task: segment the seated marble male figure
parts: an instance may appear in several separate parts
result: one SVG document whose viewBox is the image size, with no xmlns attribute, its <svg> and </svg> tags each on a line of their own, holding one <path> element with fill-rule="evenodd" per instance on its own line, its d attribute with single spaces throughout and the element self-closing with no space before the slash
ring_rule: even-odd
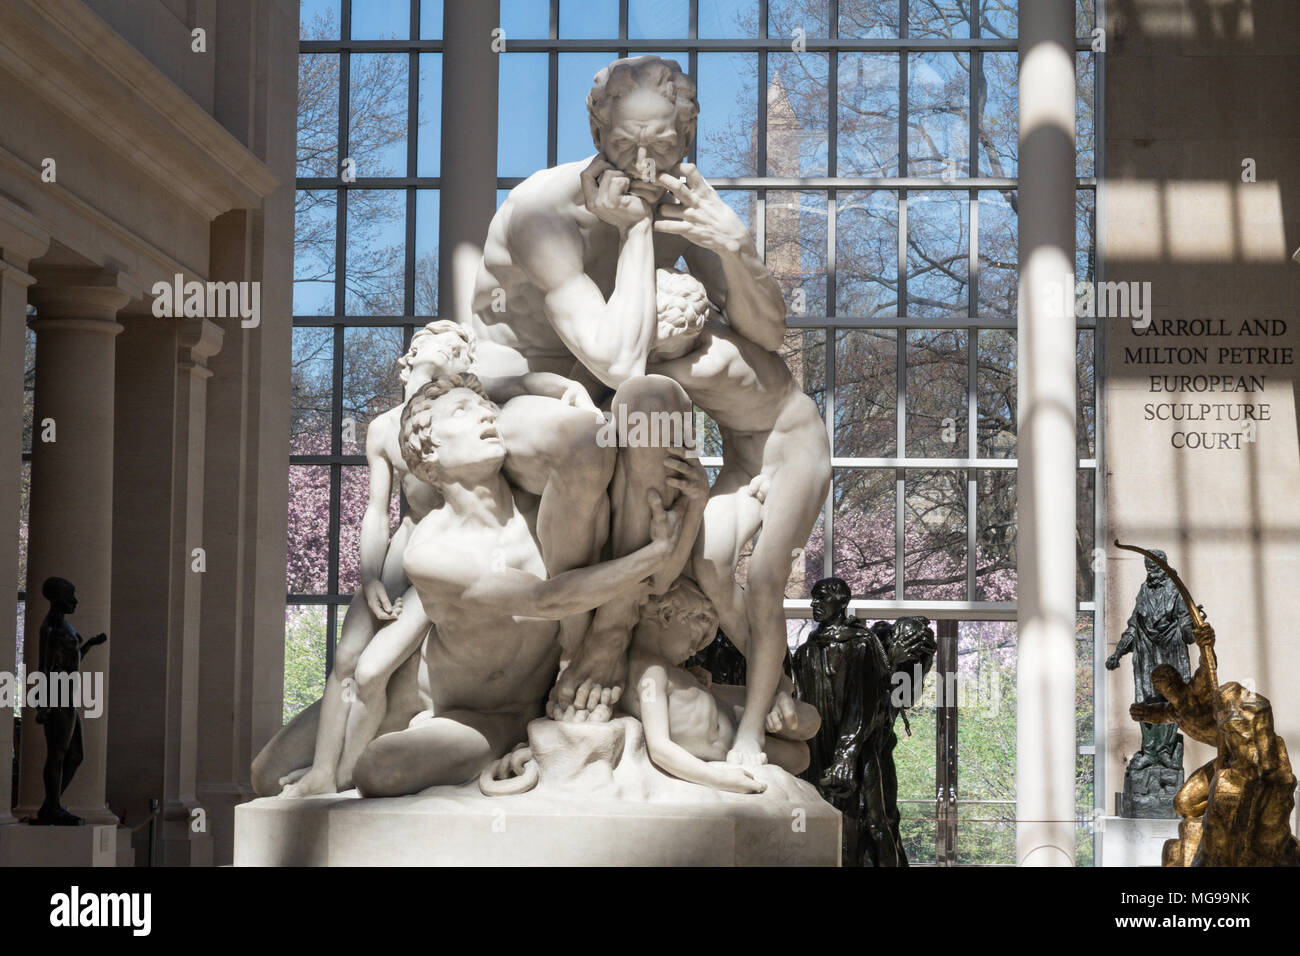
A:
<svg viewBox="0 0 1300 956">
<path fill-rule="evenodd" d="M 716 420 L 722 435 L 724 464 L 712 488 L 689 572 L 716 607 L 723 631 L 748 660 L 745 707 L 728 760 L 760 764 L 764 754 L 766 717 L 780 693 L 780 710 L 794 718 L 783 677 L 786 633 L 783 599 L 793 555 L 805 546 L 825 501 L 830 479 L 830 453 L 825 424 L 814 401 L 801 390 L 779 353 L 753 342 L 710 306 L 705 286 L 689 274 L 660 269 L 657 282 L 658 335 L 646 369 L 680 382 L 694 403 Z M 743 587 L 735 578 L 742 549 L 757 534 Z"/>
<path fill-rule="evenodd" d="M 374 418 L 366 429 L 366 454 L 369 471 L 369 497 L 361 525 L 359 547 L 361 587 L 345 614 L 335 658 L 319 707 L 302 712 L 274 741 L 282 758 L 288 759 L 290 750 L 308 768 L 281 777 L 281 796 L 298 797 L 350 788 L 352 767 L 367 741 L 346 730 L 360 720 L 351 707 L 359 695 L 358 667 L 363 654 L 381 627 L 388 647 L 397 644 L 413 650 L 430 625 L 400 565 L 412 528 L 442 500 L 436 490 L 410 473 L 398 446 L 401 413 L 408 399 L 435 376 L 461 373 L 475 368 L 476 342 L 472 329 L 451 320 L 437 320 L 417 331 L 397 365 L 403 386 L 403 402 Z M 583 387 L 569 378 L 550 373 L 527 373 L 499 382 L 503 394 L 543 394 L 566 404 L 596 411 Z M 409 508 L 391 542 L 389 538 L 389 509 L 395 477 Z M 312 719 L 316 719 L 314 749 L 305 750 Z"/>
<path fill-rule="evenodd" d="M 714 639 L 719 621 L 711 603 L 691 580 L 682 576 L 668 593 L 648 603 L 633 637 L 630 651 L 629 678 L 633 691 L 622 698 L 621 708 L 642 721 L 649 757 L 661 769 L 678 778 L 728 792 L 760 793 L 767 787 L 743 766 L 724 761 L 732 745 L 735 724 L 743 721 L 745 688 L 707 683 L 681 665 Z M 795 775 L 805 770 L 810 756 L 806 742 L 819 728 L 819 716 L 813 707 L 798 701 L 796 728 L 787 730 L 769 716 L 768 725 L 777 733 L 767 739 L 766 748 L 770 761 Z"/>
<path fill-rule="evenodd" d="M 629 594 L 644 598 L 650 580 L 675 550 L 682 532 L 682 508 L 664 511 L 658 496 L 649 496 L 651 541 L 627 556 L 558 574 L 548 574 L 537 534 L 537 515 L 519 505 L 502 469 L 506 454 L 496 423 L 497 407 L 486 398 L 475 376 L 469 374 L 438 379 L 416 392 L 402 413 L 400 445 L 411 472 L 438 489 L 446 502 L 416 525 L 405 553 L 404 569 L 434 627 L 423 645 L 420 667 L 428 682 L 428 706 L 404 729 L 379 736 L 364 748 L 352 776 L 362 796 L 396 796 L 469 780 L 525 737 L 526 723 L 539 716 L 559 659 L 558 620 Z"/>
<path fill-rule="evenodd" d="M 643 56 L 618 60 L 597 74 L 587 101 L 595 156 L 534 173 L 512 191 L 490 223 L 473 297 L 471 321 L 480 338 L 480 373 L 489 396 L 502 403 L 499 381 L 529 371 L 571 375 L 575 366 L 598 388 L 619 388 L 612 407 L 633 413 L 690 412 L 689 400 L 672 380 L 643 374 L 655 333 L 654 268 L 683 261 L 705 284 L 714 301 L 732 307 L 737 329 L 754 341 L 779 349 L 786 305 L 742 221 L 692 167 L 682 163 L 694 138 L 698 112 L 695 85 L 675 61 Z M 511 454 L 505 470 L 515 488 L 537 495 L 552 481 L 579 482 L 591 492 L 586 505 L 563 514 L 544 507 L 538 517 L 548 570 L 553 573 L 590 563 L 607 542 L 613 555 L 628 554 L 649 540 L 644 495 L 662 479 L 664 448 L 601 448 L 596 440 L 600 421 L 552 399 L 528 395 L 504 403 L 499 425 Z M 627 642 L 640 608 L 626 599 L 603 609 L 589 627 L 585 614 L 563 624 L 568 665 L 556 683 L 551 716 L 575 719 L 617 699 L 625 678 Z M 571 525 L 578 516 L 591 516 L 589 540 L 546 534 L 549 522 Z M 665 205 L 666 182 L 677 184 L 678 197 Z"/>
<path fill-rule="evenodd" d="M 429 625 L 400 565 L 412 528 L 442 500 L 438 492 L 409 472 L 398 446 L 401 412 L 406 402 L 418 389 L 440 374 L 457 374 L 475 368 L 477 343 L 471 328 L 451 320 L 437 320 L 416 331 L 397 365 L 403 388 L 403 402 L 375 417 L 367 427 L 365 449 L 368 468 L 368 498 L 359 533 L 360 588 L 345 612 L 334 662 L 320 701 L 298 714 L 259 754 L 254 764 L 253 781 L 258 794 L 297 797 L 351 788 L 351 769 L 365 741 L 347 747 L 346 731 L 357 692 L 357 668 L 362 654 L 382 627 L 390 644 L 402 633 L 404 643 L 417 642 Z M 499 383 L 504 394 L 539 394 L 594 411 L 584 388 L 573 380 L 549 373 L 528 373 Z M 389 508 L 395 488 L 399 488 L 407 504 L 407 513 L 389 540 Z"/>
</svg>

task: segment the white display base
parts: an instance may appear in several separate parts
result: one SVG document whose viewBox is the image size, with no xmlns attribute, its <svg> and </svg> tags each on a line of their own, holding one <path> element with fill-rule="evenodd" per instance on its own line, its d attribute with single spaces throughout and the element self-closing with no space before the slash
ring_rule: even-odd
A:
<svg viewBox="0 0 1300 956">
<path fill-rule="evenodd" d="M 477 782 L 434 788 L 410 797 L 362 799 L 356 792 L 300 799 L 264 798 L 236 807 L 234 864 L 243 866 L 838 866 L 840 858 L 840 814 L 817 794 L 815 787 L 774 766 L 758 766 L 752 773 L 768 787 L 763 794 L 728 794 L 668 777 L 648 761 L 639 721 L 621 717 L 607 724 L 559 723 L 542 719 L 529 724 L 529 741 L 540 766 L 540 783 L 532 792 L 490 797 L 481 793 Z"/>
<path fill-rule="evenodd" d="M 0 827 L 0 866 L 55 867 L 113 867 L 118 865 L 118 829 L 115 825 L 93 824 L 77 827 L 53 827 L 19 824 Z"/>
<path fill-rule="evenodd" d="M 576 806 L 566 801 L 555 806 L 530 794 L 487 798 L 472 792 L 365 800 L 352 791 L 347 795 L 289 800 L 269 797 L 236 807 L 235 866 L 838 866 L 840 851 L 840 815 L 826 804 L 747 807 L 731 802 L 696 805 L 633 804 L 595 801 Z"/>
<path fill-rule="evenodd" d="M 1101 835 L 1102 865 L 1106 867 L 1160 867 L 1163 847 L 1166 840 L 1177 838 L 1179 819 L 1138 819 L 1113 816 L 1102 817 Z"/>
</svg>

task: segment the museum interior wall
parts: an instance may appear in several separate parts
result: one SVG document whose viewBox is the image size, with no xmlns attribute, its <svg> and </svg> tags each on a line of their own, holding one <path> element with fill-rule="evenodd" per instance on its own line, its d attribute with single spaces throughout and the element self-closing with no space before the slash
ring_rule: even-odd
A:
<svg viewBox="0 0 1300 956">
<path fill-rule="evenodd" d="M 286 503 L 297 14 L 294 0 L 114 3 L 73 0 L 12 0 L 0 11 L 0 293 L 0 441 L 15 461 L 23 450 L 23 354 L 27 326 L 36 331 L 36 366 L 27 583 L 34 610 L 26 616 L 24 649 L 29 673 L 35 668 L 41 582 L 51 574 L 71 579 L 79 590 L 78 628 L 111 637 L 93 661 L 107 676 L 105 719 L 86 722 L 86 760 L 66 794 L 68 807 L 93 823 L 119 823 L 118 861 L 144 852 L 153 800 L 162 824 L 153 850 L 155 863 L 223 863 L 230 858 L 232 807 L 247 796 L 250 756 L 280 727 Z M 239 315 L 157 317 L 154 283 L 256 282 L 260 301 L 256 323 Z M 12 601 L 24 584 L 17 580 L 19 472 L 0 468 L 0 582 Z M 0 810 L 0 854 L 7 822 L 30 814 L 41 799 L 42 738 L 30 733 L 23 738 L 17 808 Z M 0 716 L 0 764 L 11 760 L 12 711 Z M 0 636 L 0 659 L 14 661 L 13 632 Z"/>
<path fill-rule="evenodd" d="M 1300 449 L 1297 444 L 1295 353 L 1300 337 L 1295 307 L 1300 295 L 1300 198 L 1300 118 L 1294 102 L 1300 83 L 1300 6 L 1290 0 L 1114 0 L 1107 4 L 1107 67 L 1104 102 L 1105 174 L 1099 229 L 1103 283 L 1149 283 L 1150 326 L 1136 330 L 1130 317 L 1097 318 L 1107 337 L 1104 414 L 1108 539 L 1164 550 L 1217 631 L 1220 681 L 1236 680 L 1273 700 L 1279 734 L 1289 740 L 1300 739 L 1300 711 L 1292 691 L 1300 681 L 1300 648 L 1293 627 L 1300 610 L 1300 557 L 1294 545 L 1300 532 Z M 1139 725 L 1129 718 L 1130 666 L 1127 662 L 1106 681 L 1108 813 L 1124 778 L 1124 761 L 1140 747 Z M 1108 549 L 1105 632 L 1111 653 L 1122 634 L 1144 575 L 1141 556 Z M 1214 754 L 1188 739 L 1184 764 L 1189 772 Z"/>
</svg>

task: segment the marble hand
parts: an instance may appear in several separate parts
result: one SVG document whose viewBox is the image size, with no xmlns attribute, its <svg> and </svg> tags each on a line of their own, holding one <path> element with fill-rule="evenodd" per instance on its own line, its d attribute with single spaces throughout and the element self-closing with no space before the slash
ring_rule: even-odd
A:
<svg viewBox="0 0 1300 956">
<path fill-rule="evenodd" d="M 651 208 L 644 200 L 630 192 L 631 178 L 597 155 L 580 176 L 586 208 L 604 222 L 624 230 L 651 216 Z"/>
<path fill-rule="evenodd" d="M 668 449 L 664 462 L 667 475 L 665 480 L 667 485 L 678 490 L 686 498 L 702 504 L 707 498 L 710 490 L 707 473 L 697 458 L 689 455 L 687 449 L 673 447 Z"/>
<path fill-rule="evenodd" d="M 763 793 L 767 788 L 767 784 L 755 779 L 750 771 L 741 766 L 723 762 L 712 761 L 708 763 L 711 769 L 710 776 L 710 782 L 715 789 L 731 792 L 742 793 Z"/>
<path fill-rule="evenodd" d="M 663 509 L 662 499 L 657 490 L 651 488 L 647 495 L 651 513 L 650 530 L 651 540 L 656 543 L 662 542 L 665 546 L 665 557 L 676 546 L 683 527 L 683 515 L 679 506 L 668 510 Z"/>
<path fill-rule="evenodd" d="M 735 254 L 751 241 L 748 231 L 735 212 L 717 193 L 692 163 L 680 163 L 681 178 L 664 173 L 656 181 L 678 200 L 678 204 L 662 204 L 658 208 L 660 218 L 655 222 L 654 229 L 658 232 L 683 236 L 696 245 L 721 254 Z"/>
<path fill-rule="evenodd" d="M 566 405 L 585 410 L 595 413 L 604 417 L 591 399 L 588 390 L 578 382 L 571 382 L 565 388 L 560 400 Z"/>
<path fill-rule="evenodd" d="M 375 579 L 366 583 L 363 588 L 363 595 L 368 607 L 376 618 L 380 620 L 392 620 L 396 618 L 399 612 L 395 609 L 381 580 Z"/>
<path fill-rule="evenodd" d="M 792 730 L 797 729 L 798 723 L 796 708 L 792 697 L 786 689 L 780 689 L 777 693 L 775 702 L 766 719 L 765 725 L 768 732 L 774 734 L 778 733 L 783 730 Z"/>
</svg>

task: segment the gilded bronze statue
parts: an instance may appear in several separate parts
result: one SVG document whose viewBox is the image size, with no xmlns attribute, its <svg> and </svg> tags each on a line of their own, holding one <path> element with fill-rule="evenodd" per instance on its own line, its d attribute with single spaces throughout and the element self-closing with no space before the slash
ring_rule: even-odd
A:
<svg viewBox="0 0 1300 956">
<path fill-rule="evenodd" d="M 1296 782 L 1283 739 L 1275 733 L 1270 701 L 1235 682 L 1218 685 L 1215 632 L 1175 571 L 1152 552 L 1115 542 L 1116 546 L 1143 554 L 1170 577 L 1182 598 L 1192 623 L 1194 640 L 1201 654 L 1199 663 L 1189 682 L 1169 663 L 1161 663 L 1152 671 L 1152 683 L 1164 700 L 1131 705 L 1132 718 L 1152 724 L 1175 724 L 1194 739 L 1217 747 L 1215 758 L 1191 774 L 1176 796 L 1173 807 L 1181 818 L 1178 838 L 1165 842 L 1161 863 L 1166 867 L 1215 866 L 1300 866 L 1300 843 L 1289 828 Z"/>
</svg>

